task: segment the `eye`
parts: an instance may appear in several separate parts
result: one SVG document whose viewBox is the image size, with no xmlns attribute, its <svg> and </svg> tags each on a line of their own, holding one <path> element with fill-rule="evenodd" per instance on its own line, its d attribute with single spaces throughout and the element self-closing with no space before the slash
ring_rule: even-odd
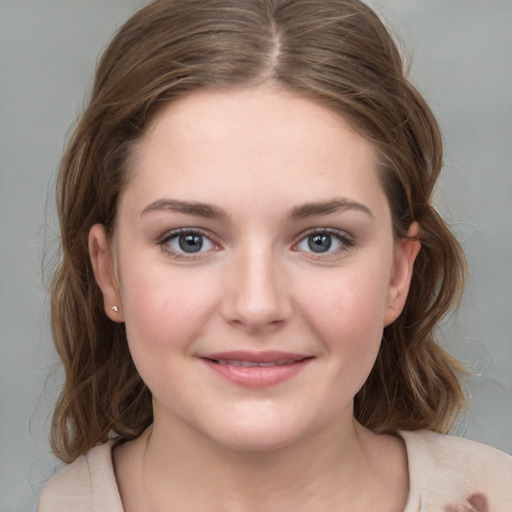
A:
<svg viewBox="0 0 512 512">
<path fill-rule="evenodd" d="M 325 229 L 321 230 L 314 230 L 301 239 L 295 246 L 295 250 L 306 253 L 323 254 L 331 254 L 346 250 L 352 246 L 353 242 L 350 236 L 341 231 L 330 229 Z"/>
<path fill-rule="evenodd" d="M 192 255 L 200 254 L 214 250 L 218 247 L 213 241 L 200 231 L 189 229 L 181 229 L 168 233 L 160 243 L 165 250 L 178 257 L 185 257 L 188 255 Z"/>
</svg>

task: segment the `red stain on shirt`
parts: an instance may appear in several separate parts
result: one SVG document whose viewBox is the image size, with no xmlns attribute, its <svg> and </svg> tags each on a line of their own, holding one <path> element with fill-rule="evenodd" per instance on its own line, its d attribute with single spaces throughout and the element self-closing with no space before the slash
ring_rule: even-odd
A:
<svg viewBox="0 0 512 512">
<path fill-rule="evenodd" d="M 466 501 L 467 505 L 458 505 L 460 506 L 448 505 L 444 507 L 444 512 L 490 512 L 487 499 L 484 493 L 473 493 Z"/>
<path fill-rule="evenodd" d="M 488 502 L 485 495 L 481 493 L 476 493 L 468 498 L 468 502 L 473 508 L 477 512 L 489 512 Z"/>
</svg>

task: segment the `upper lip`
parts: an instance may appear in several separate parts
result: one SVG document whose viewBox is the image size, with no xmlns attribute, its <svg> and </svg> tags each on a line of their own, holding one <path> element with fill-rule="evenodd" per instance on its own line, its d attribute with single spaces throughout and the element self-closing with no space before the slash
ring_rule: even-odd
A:
<svg viewBox="0 0 512 512">
<path fill-rule="evenodd" d="M 242 351 L 237 351 L 220 352 L 205 354 L 201 354 L 200 358 L 217 361 L 221 360 L 226 361 L 244 361 L 252 363 L 268 363 L 283 362 L 285 361 L 289 363 L 296 362 L 312 357 L 312 356 L 306 354 L 302 354 L 280 351 L 263 351 L 259 352 L 247 351 Z"/>
</svg>

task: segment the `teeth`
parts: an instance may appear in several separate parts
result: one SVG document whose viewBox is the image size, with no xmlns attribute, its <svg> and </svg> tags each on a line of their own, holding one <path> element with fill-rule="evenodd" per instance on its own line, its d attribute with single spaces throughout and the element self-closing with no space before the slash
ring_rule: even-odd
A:
<svg viewBox="0 0 512 512">
<path fill-rule="evenodd" d="M 223 365 L 227 365 L 250 368 L 251 367 L 269 367 L 280 366 L 294 363 L 294 360 L 284 360 L 272 362 L 259 363 L 247 361 L 223 360 L 217 360 L 217 363 Z"/>
</svg>

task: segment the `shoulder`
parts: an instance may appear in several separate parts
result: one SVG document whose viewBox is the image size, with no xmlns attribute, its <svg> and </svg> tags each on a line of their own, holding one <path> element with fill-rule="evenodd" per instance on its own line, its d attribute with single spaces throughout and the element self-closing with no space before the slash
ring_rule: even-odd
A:
<svg viewBox="0 0 512 512">
<path fill-rule="evenodd" d="M 112 460 L 112 442 L 110 442 L 92 449 L 85 455 L 80 457 L 70 465 L 52 478 L 43 490 L 39 501 L 38 512 L 85 512 L 122 512 L 122 507 L 115 478 Z"/>
<path fill-rule="evenodd" d="M 411 496 L 416 496 L 425 508 L 420 510 L 445 510 L 451 512 L 465 511 L 476 512 L 510 512 L 512 508 L 512 456 L 489 446 L 457 437 L 442 435 L 427 431 L 409 432 L 399 432 L 405 443 L 408 457 Z"/>
</svg>

